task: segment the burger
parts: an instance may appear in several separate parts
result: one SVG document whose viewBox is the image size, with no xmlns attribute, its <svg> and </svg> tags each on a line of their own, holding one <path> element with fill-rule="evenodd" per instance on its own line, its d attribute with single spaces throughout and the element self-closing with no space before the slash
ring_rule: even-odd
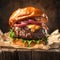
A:
<svg viewBox="0 0 60 60">
<path fill-rule="evenodd" d="M 11 29 L 10 30 L 10 36 L 13 40 L 13 42 L 12 40 L 13 44 L 18 45 L 21 47 L 32 47 L 36 45 L 37 44 L 42 44 L 40 43 L 45 44 L 47 43 L 47 34 L 48 28 L 46 24 L 48 22 L 48 18 L 44 11 L 41 9 L 39 9 L 35 7 L 26 7 L 24 8 L 20 8 L 13 12 L 9 19 L 9 24 Z"/>
</svg>

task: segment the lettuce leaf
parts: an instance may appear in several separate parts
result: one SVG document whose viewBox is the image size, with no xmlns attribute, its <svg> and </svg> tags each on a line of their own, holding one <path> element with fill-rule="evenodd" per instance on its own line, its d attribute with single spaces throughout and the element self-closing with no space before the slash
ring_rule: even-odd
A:
<svg viewBox="0 0 60 60">
<path fill-rule="evenodd" d="M 11 28 L 10 30 L 10 37 L 13 38 L 14 38 L 15 34 Z"/>
</svg>

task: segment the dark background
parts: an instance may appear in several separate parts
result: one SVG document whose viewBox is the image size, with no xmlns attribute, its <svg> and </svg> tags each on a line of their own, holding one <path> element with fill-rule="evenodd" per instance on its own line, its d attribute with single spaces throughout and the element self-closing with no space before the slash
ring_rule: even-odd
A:
<svg viewBox="0 0 60 60">
<path fill-rule="evenodd" d="M 10 28 L 8 22 L 9 18 L 13 11 L 17 9 L 18 8 L 20 8 L 28 6 L 34 6 L 40 8 L 42 8 L 46 13 L 48 17 L 48 19 L 49 19 L 47 24 L 49 28 L 49 31 L 48 32 L 50 33 L 54 31 L 55 29 L 59 29 L 60 31 L 60 1 L 58 0 L 0 0 L 0 29 L 4 32 L 8 32 Z"/>
</svg>

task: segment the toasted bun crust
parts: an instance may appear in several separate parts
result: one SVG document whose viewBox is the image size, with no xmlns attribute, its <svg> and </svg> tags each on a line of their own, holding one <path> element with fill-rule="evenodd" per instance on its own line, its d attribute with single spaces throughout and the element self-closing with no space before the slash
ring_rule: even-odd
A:
<svg viewBox="0 0 60 60">
<path fill-rule="evenodd" d="M 33 7 L 28 7 L 24 8 L 20 9 L 20 8 L 13 12 L 9 19 L 9 24 L 11 28 L 14 24 L 16 22 L 20 20 L 24 20 L 22 19 L 27 18 L 39 16 L 42 16 L 47 18 L 47 17 L 43 10 Z M 47 20 L 47 19 L 46 18 L 46 20 Z"/>
</svg>

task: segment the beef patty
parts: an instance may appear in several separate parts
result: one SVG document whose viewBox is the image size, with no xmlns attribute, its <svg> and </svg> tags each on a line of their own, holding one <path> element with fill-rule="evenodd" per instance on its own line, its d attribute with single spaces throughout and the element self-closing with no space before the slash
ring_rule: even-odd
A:
<svg viewBox="0 0 60 60">
<path fill-rule="evenodd" d="M 34 39 L 35 40 L 44 38 L 45 36 L 46 38 L 46 30 L 44 28 L 40 28 L 38 29 L 34 32 L 30 31 L 32 30 L 30 29 L 29 28 L 25 26 L 26 27 L 20 27 L 22 28 L 16 27 L 14 27 L 13 30 L 15 33 L 15 37 L 26 39 L 31 39 L 29 40 Z"/>
</svg>

